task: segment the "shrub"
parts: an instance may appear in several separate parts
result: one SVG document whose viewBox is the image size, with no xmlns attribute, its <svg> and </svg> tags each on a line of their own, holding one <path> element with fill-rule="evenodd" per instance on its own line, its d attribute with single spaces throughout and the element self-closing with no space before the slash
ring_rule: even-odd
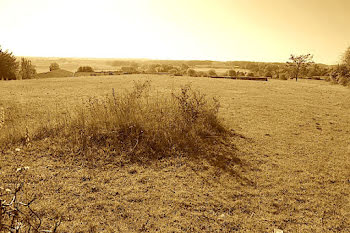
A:
<svg viewBox="0 0 350 233">
<path fill-rule="evenodd" d="M 60 69 L 59 64 L 55 62 L 53 63 L 51 63 L 49 67 L 50 71 L 56 70 Z"/>
<path fill-rule="evenodd" d="M 23 58 L 21 59 L 20 70 L 20 75 L 21 79 L 30 79 L 34 78 L 36 74 L 36 70 L 34 66 L 32 64 L 30 60 L 25 58 Z"/>
<path fill-rule="evenodd" d="M 196 77 L 196 71 L 193 69 L 190 68 L 186 70 L 188 71 L 186 72 L 188 76 L 195 77 Z"/>
<path fill-rule="evenodd" d="M 208 77 L 208 73 L 207 73 L 203 71 L 198 71 L 197 74 L 198 77 Z"/>
<path fill-rule="evenodd" d="M 0 48 L 0 80 L 15 80 L 16 78 L 16 74 L 18 70 L 18 63 L 16 60 L 16 58 L 11 52 L 5 51 L 2 50 L 1 45 Z"/>
<path fill-rule="evenodd" d="M 236 71 L 232 69 L 231 69 L 227 71 L 227 75 L 232 77 L 237 75 Z"/>
</svg>

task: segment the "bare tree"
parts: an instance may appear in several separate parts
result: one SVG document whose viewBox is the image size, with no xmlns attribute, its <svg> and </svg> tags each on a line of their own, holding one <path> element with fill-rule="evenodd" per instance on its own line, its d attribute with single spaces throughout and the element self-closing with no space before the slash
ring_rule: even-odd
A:
<svg viewBox="0 0 350 233">
<path fill-rule="evenodd" d="M 309 54 L 303 55 L 299 55 L 299 56 L 291 54 L 290 58 L 288 59 L 291 61 L 287 61 L 287 64 L 290 68 L 292 73 L 292 77 L 296 79 L 297 82 L 297 80 L 299 75 L 301 71 L 305 69 L 308 65 L 315 63 L 311 60 L 313 59 L 313 55 Z"/>
</svg>

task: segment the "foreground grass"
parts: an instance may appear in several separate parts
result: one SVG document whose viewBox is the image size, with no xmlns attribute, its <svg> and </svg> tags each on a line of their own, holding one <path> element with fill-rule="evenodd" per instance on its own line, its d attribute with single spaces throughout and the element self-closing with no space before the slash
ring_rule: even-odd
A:
<svg viewBox="0 0 350 233">
<path fill-rule="evenodd" d="M 0 177 L 3 183 L 9 183 L 14 179 L 11 175 L 18 166 L 30 166 L 27 178 L 27 195 L 36 194 L 39 199 L 35 206 L 43 216 L 64 216 L 60 229 L 65 232 L 93 231 L 100 232 L 118 231 L 131 232 L 153 231 L 178 232 L 184 231 L 225 232 L 272 232 L 275 227 L 288 232 L 349 232 L 350 154 L 349 142 L 350 124 L 350 94 L 348 89 L 323 82 L 304 80 L 297 82 L 272 80 L 268 82 L 229 80 L 214 80 L 203 78 L 174 78 L 166 77 L 121 76 L 97 78 L 61 79 L 8 83 L 1 87 L 0 95 L 5 104 L 16 104 L 29 107 L 24 113 L 34 117 L 49 108 L 63 112 L 81 103 L 81 99 L 91 96 L 104 96 L 110 93 L 112 86 L 117 91 L 132 87 L 132 80 L 143 80 L 150 79 L 159 93 L 169 93 L 186 83 L 191 82 L 193 87 L 211 96 L 218 95 L 222 106 L 219 116 L 225 118 L 225 123 L 247 138 L 232 138 L 236 146 L 235 157 L 225 159 L 229 166 L 221 166 L 219 161 L 201 160 L 189 160 L 183 157 L 165 158 L 148 165 L 136 163 L 112 163 L 82 166 L 77 158 L 67 159 L 59 153 L 56 142 L 47 140 L 23 147 L 18 152 L 11 148 L 2 152 Z"/>
</svg>

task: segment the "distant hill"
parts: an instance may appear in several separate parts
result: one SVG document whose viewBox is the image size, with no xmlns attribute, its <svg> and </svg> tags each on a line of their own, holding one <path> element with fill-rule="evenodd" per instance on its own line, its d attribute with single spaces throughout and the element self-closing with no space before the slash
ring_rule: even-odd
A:
<svg viewBox="0 0 350 233">
<path fill-rule="evenodd" d="M 54 70 L 49 72 L 39 73 L 36 75 L 36 78 L 40 78 L 38 79 L 44 78 L 48 78 L 65 77 L 72 77 L 74 75 L 73 72 L 67 71 L 68 70 L 59 69 L 58 70 Z"/>
</svg>

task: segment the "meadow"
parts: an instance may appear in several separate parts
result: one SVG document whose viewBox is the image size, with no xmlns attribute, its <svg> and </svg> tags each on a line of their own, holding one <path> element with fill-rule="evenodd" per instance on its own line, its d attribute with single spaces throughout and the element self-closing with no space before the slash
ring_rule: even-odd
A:
<svg viewBox="0 0 350 233">
<path fill-rule="evenodd" d="M 227 158 L 225 150 L 216 150 L 213 159 L 201 160 L 179 156 L 154 160 L 148 163 L 101 160 L 91 163 L 82 160 L 74 154 L 67 156 L 54 140 L 45 139 L 3 147 L 0 151 L 0 186 L 11 185 L 16 178 L 14 174 L 18 167 L 30 166 L 24 178 L 26 185 L 24 198 L 31 196 L 38 197 L 32 207 L 48 222 L 62 217 L 59 232 L 271 232 L 275 229 L 281 229 L 285 232 L 350 232 L 350 89 L 342 86 L 316 80 L 303 80 L 295 81 L 270 80 L 266 82 L 240 80 L 214 79 L 199 77 L 177 77 L 150 75 L 120 75 L 112 76 L 61 78 L 0 82 L 0 104 L 10 116 L 19 133 L 31 134 L 37 129 L 59 116 L 63 118 L 69 112 L 92 98 L 101 98 L 114 92 L 123 93 L 133 88 L 133 81 L 150 81 L 152 97 L 161 99 L 188 84 L 195 90 L 218 99 L 221 106 L 218 114 L 224 125 L 234 133 L 227 145 L 233 153 Z"/>
</svg>

